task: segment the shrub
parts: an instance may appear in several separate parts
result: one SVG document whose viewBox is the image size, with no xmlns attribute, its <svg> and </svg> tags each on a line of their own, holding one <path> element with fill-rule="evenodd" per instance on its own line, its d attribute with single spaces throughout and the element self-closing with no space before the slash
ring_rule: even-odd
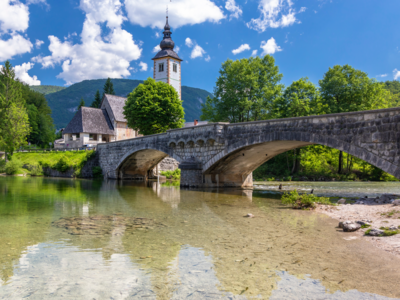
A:
<svg viewBox="0 0 400 300">
<path fill-rule="evenodd" d="M 316 203 L 333 205 L 332 204 L 328 198 L 315 196 L 314 194 L 305 194 L 299 195 L 297 191 L 298 190 L 295 190 L 289 193 L 284 193 L 281 200 L 283 204 L 293 205 L 292 206 L 293 208 L 298 209 L 313 209 L 316 207 Z"/>
<path fill-rule="evenodd" d="M 4 173 L 5 172 L 5 168 L 6 162 L 5 160 L 0 158 L 0 173 Z"/>
<path fill-rule="evenodd" d="M 177 169 L 173 171 L 160 171 L 161 175 L 166 176 L 167 179 L 178 180 L 180 180 L 181 174 L 181 170 L 179 169 Z"/>
<path fill-rule="evenodd" d="M 54 167 L 56 170 L 63 173 L 67 171 L 70 167 L 70 166 L 66 158 L 65 157 L 61 157 L 59 161 L 58 161 Z"/>
<path fill-rule="evenodd" d="M 93 178 L 99 178 L 103 177 L 102 172 L 102 168 L 100 166 L 96 166 L 92 168 L 92 172 Z"/>
<path fill-rule="evenodd" d="M 17 174 L 19 170 L 22 166 L 22 162 L 16 159 L 13 160 L 9 161 L 8 161 L 5 166 L 5 171 L 7 175 L 13 175 Z"/>
<path fill-rule="evenodd" d="M 43 175 L 43 171 L 42 167 L 38 164 L 39 165 L 31 165 L 29 169 L 30 171 L 30 175 L 32 176 L 36 176 Z"/>
</svg>

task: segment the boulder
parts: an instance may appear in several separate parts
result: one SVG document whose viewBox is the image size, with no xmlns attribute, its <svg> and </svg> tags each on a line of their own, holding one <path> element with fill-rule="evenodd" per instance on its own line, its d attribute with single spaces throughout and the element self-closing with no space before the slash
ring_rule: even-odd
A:
<svg viewBox="0 0 400 300">
<path fill-rule="evenodd" d="M 361 225 L 357 223 L 353 223 L 355 222 L 351 223 L 343 224 L 343 231 L 346 232 L 352 232 L 357 230 L 361 228 Z"/>
<path fill-rule="evenodd" d="M 361 225 L 361 226 L 364 225 L 371 225 L 372 221 L 370 220 L 360 220 L 362 221 L 357 221 L 355 222 Z"/>
<path fill-rule="evenodd" d="M 346 199 L 342 198 L 338 200 L 337 204 L 345 204 L 346 203 Z"/>
<path fill-rule="evenodd" d="M 400 206 L 400 199 L 397 199 L 393 201 L 392 204 L 395 206 Z"/>
<path fill-rule="evenodd" d="M 344 224 L 350 224 L 354 222 L 352 221 L 347 220 L 345 221 L 339 222 L 339 223 L 338 227 L 341 228 L 343 228 Z"/>
<path fill-rule="evenodd" d="M 371 236 L 378 236 L 383 235 L 384 231 L 379 229 L 371 229 L 370 231 L 369 229 L 368 235 Z"/>
</svg>

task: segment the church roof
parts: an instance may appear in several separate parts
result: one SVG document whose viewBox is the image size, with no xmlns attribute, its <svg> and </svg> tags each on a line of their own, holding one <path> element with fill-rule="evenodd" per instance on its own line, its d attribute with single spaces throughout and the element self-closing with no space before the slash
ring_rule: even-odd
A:
<svg viewBox="0 0 400 300">
<path fill-rule="evenodd" d="M 161 49 L 157 54 L 152 60 L 153 60 L 165 57 L 171 57 L 176 59 L 182 61 L 176 52 L 173 50 L 175 45 L 171 37 L 172 32 L 170 31 L 170 27 L 168 23 L 168 15 L 166 18 L 166 25 L 165 25 L 163 34 L 164 34 L 163 40 L 161 41 L 160 46 Z"/>
<path fill-rule="evenodd" d="M 63 134 L 68 133 L 72 134 L 79 133 L 88 133 L 103 134 L 114 135 L 114 129 L 106 111 L 101 109 L 86 107 L 82 107 L 75 115 L 63 132 Z"/>
<path fill-rule="evenodd" d="M 114 115 L 115 120 L 119 122 L 127 122 L 127 121 L 123 113 L 127 98 L 113 95 L 105 94 L 104 97 L 108 99 L 107 100 L 109 104 Z"/>
</svg>

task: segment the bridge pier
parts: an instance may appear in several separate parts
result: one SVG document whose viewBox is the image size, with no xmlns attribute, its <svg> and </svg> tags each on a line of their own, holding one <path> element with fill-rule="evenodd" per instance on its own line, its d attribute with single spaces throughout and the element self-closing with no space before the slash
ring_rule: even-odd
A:
<svg viewBox="0 0 400 300">
<path fill-rule="evenodd" d="M 203 179 L 202 164 L 197 162 L 184 162 L 179 165 L 179 167 L 181 170 L 181 178 L 180 185 L 183 187 L 202 187 L 203 185 Z"/>
<path fill-rule="evenodd" d="M 239 174 L 225 174 L 222 173 L 218 174 L 204 174 L 204 186 L 207 187 L 252 187 L 253 185 L 253 178 L 252 173 L 247 174 L 243 175 Z"/>
</svg>

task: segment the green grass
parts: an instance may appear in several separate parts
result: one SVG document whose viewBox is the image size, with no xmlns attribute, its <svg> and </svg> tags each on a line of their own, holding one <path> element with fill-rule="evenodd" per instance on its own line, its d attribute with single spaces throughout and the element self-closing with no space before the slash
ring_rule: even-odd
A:
<svg viewBox="0 0 400 300">
<path fill-rule="evenodd" d="M 368 224 L 364 224 L 360 226 L 362 227 L 360 228 L 368 228 L 372 226 Z"/>
<path fill-rule="evenodd" d="M 179 169 L 174 170 L 176 171 L 161 171 L 160 174 L 164 176 L 166 176 L 167 179 L 176 180 L 180 180 L 181 174 L 181 170 Z"/>
<path fill-rule="evenodd" d="M 67 151 L 65 152 L 54 152 L 32 153 L 15 153 L 13 156 L 13 161 L 19 161 L 21 164 L 21 166 L 26 166 L 26 169 L 32 170 L 36 166 L 45 167 L 49 167 L 57 170 L 61 172 L 64 172 L 72 168 L 74 169 L 75 176 L 79 177 L 82 168 L 88 159 L 89 159 L 94 155 L 95 151 Z M 36 172 L 35 175 L 39 175 L 40 172 Z"/>
<path fill-rule="evenodd" d="M 322 204 L 333 205 L 335 205 L 328 199 L 330 198 L 323 197 L 319 197 L 313 194 L 298 194 L 297 190 L 288 193 L 284 193 L 282 196 L 281 200 L 283 204 L 292 205 L 293 208 L 298 209 L 312 209 L 316 208 L 316 203 Z"/>
</svg>

